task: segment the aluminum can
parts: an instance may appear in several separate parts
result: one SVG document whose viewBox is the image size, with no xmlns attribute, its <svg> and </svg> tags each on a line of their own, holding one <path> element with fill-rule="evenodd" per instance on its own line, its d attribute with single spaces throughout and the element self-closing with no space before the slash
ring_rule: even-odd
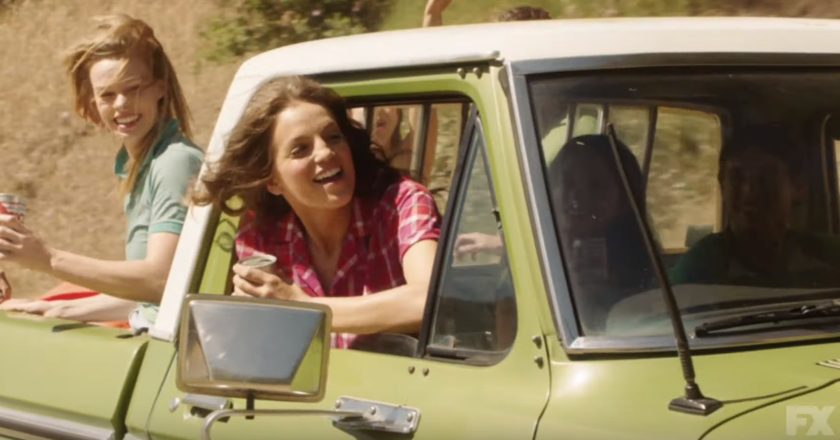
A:
<svg viewBox="0 0 840 440">
<path fill-rule="evenodd" d="M 21 197 L 13 194 L 5 193 L 0 193 L 0 213 L 4 212 L 15 215 L 20 219 L 24 219 L 26 212 L 26 201 Z"/>
<path fill-rule="evenodd" d="M 266 272 L 271 273 L 275 273 L 275 266 L 277 259 L 275 256 L 266 254 L 255 254 L 239 261 L 239 264 Z"/>
</svg>

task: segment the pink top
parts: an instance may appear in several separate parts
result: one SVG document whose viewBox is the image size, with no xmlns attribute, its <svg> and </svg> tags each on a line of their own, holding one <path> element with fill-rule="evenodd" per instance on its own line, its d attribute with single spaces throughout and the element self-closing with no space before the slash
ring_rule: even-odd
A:
<svg viewBox="0 0 840 440">
<path fill-rule="evenodd" d="M 337 265 L 338 269 L 331 286 L 322 286 L 313 267 L 305 238 L 305 230 L 295 214 L 291 212 L 270 229 L 276 233 L 268 234 L 255 226 L 253 214 L 246 214 L 236 238 L 236 249 L 239 260 L 257 253 L 271 254 L 277 257 L 276 272 L 291 280 L 310 296 L 359 296 L 378 292 L 406 284 L 402 266 L 402 259 L 406 251 L 417 242 L 424 240 L 437 240 L 440 235 L 440 217 L 433 199 L 427 188 L 405 177 L 387 187 L 379 200 L 356 198 L 353 203 L 353 216 L 345 238 Z M 352 335 L 339 335 L 332 345 L 343 348 L 351 342 Z"/>
</svg>

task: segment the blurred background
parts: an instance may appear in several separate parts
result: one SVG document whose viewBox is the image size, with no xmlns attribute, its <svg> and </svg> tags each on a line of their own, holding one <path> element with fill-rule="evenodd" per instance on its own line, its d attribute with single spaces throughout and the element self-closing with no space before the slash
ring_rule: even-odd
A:
<svg viewBox="0 0 840 440">
<path fill-rule="evenodd" d="M 62 51 L 81 36 L 91 32 L 90 16 L 124 12 L 149 22 L 174 63 L 192 110 L 197 143 L 206 145 L 229 82 L 241 61 L 256 52 L 287 44 L 340 35 L 416 27 L 421 26 L 426 0 L 0 0 L 0 187 L 0 193 L 14 193 L 28 199 L 27 222 L 52 246 L 99 258 L 122 259 L 125 228 L 112 162 L 119 145 L 116 139 L 84 123 L 72 113 L 69 89 L 61 64 Z M 453 0 L 443 14 L 443 25 L 492 21 L 503 11 L 523 4 L 542 8 L 556 18 L 634 16 L 741 15 L 840 18 L 840 0 Z M 14 266 L 0 264 L 14 286 L 15 297 L 37 296 L 57 282 L 52 278 Z"/>
</svg>

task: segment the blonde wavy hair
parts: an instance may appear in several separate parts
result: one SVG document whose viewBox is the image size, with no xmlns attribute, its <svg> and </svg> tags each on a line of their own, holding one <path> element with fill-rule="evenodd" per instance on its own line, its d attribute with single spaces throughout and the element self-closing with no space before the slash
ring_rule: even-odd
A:
<svg viewBox="0 0 840 440">
<path fill-rule="evenodd" d="M 145 136 L 139 156 L 129 161 L 127 177 L 121 184 L 121 195 L 132 193 L 138 177 L 141 165 L 162 129 L 165 121 L 174 118 L 178 120 L 183 134 L 188 138 L 192 138 L 191 115 L 173 66 L 151 27 L 143 21 L 124 14 L 94 17 L 96 24 L 94 33 L 76 44 L 67 51 L 64 62 L 74 96 L 74 106 L 76 113 L 84 119 L 100 127 L 104 125 L 95 104 L 89 73 L 92 65 L 103 59 L 120 59 L 126 62 L 135 56 L 146 61 L 155 80 L 160 80 L 164 86 L 164 95 L 160 102 L 157 125 Z"/>
</svg>

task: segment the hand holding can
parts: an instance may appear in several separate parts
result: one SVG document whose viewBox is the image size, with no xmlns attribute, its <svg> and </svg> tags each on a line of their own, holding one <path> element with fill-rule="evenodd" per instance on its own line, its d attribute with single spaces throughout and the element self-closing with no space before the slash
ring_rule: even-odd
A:
<svg viewBox="0 0 840 440">
<path fill-rule="evenodd" d="M 20 220 L 24 219 L 26 212 L 26 205 L 25 201 L 22 197 L 6 193 L 0 193 L 0 214 L 11 214 L 16 216 Z"/>
<path fill-rule="evenodd" d="M 275 274 L 275 266 L 277 259 L 275 256 L 266 254 L 255 254 L 239 261 L 239 264 L 246 267 L 257 269 L 264 272 Z"/>
</svg>

